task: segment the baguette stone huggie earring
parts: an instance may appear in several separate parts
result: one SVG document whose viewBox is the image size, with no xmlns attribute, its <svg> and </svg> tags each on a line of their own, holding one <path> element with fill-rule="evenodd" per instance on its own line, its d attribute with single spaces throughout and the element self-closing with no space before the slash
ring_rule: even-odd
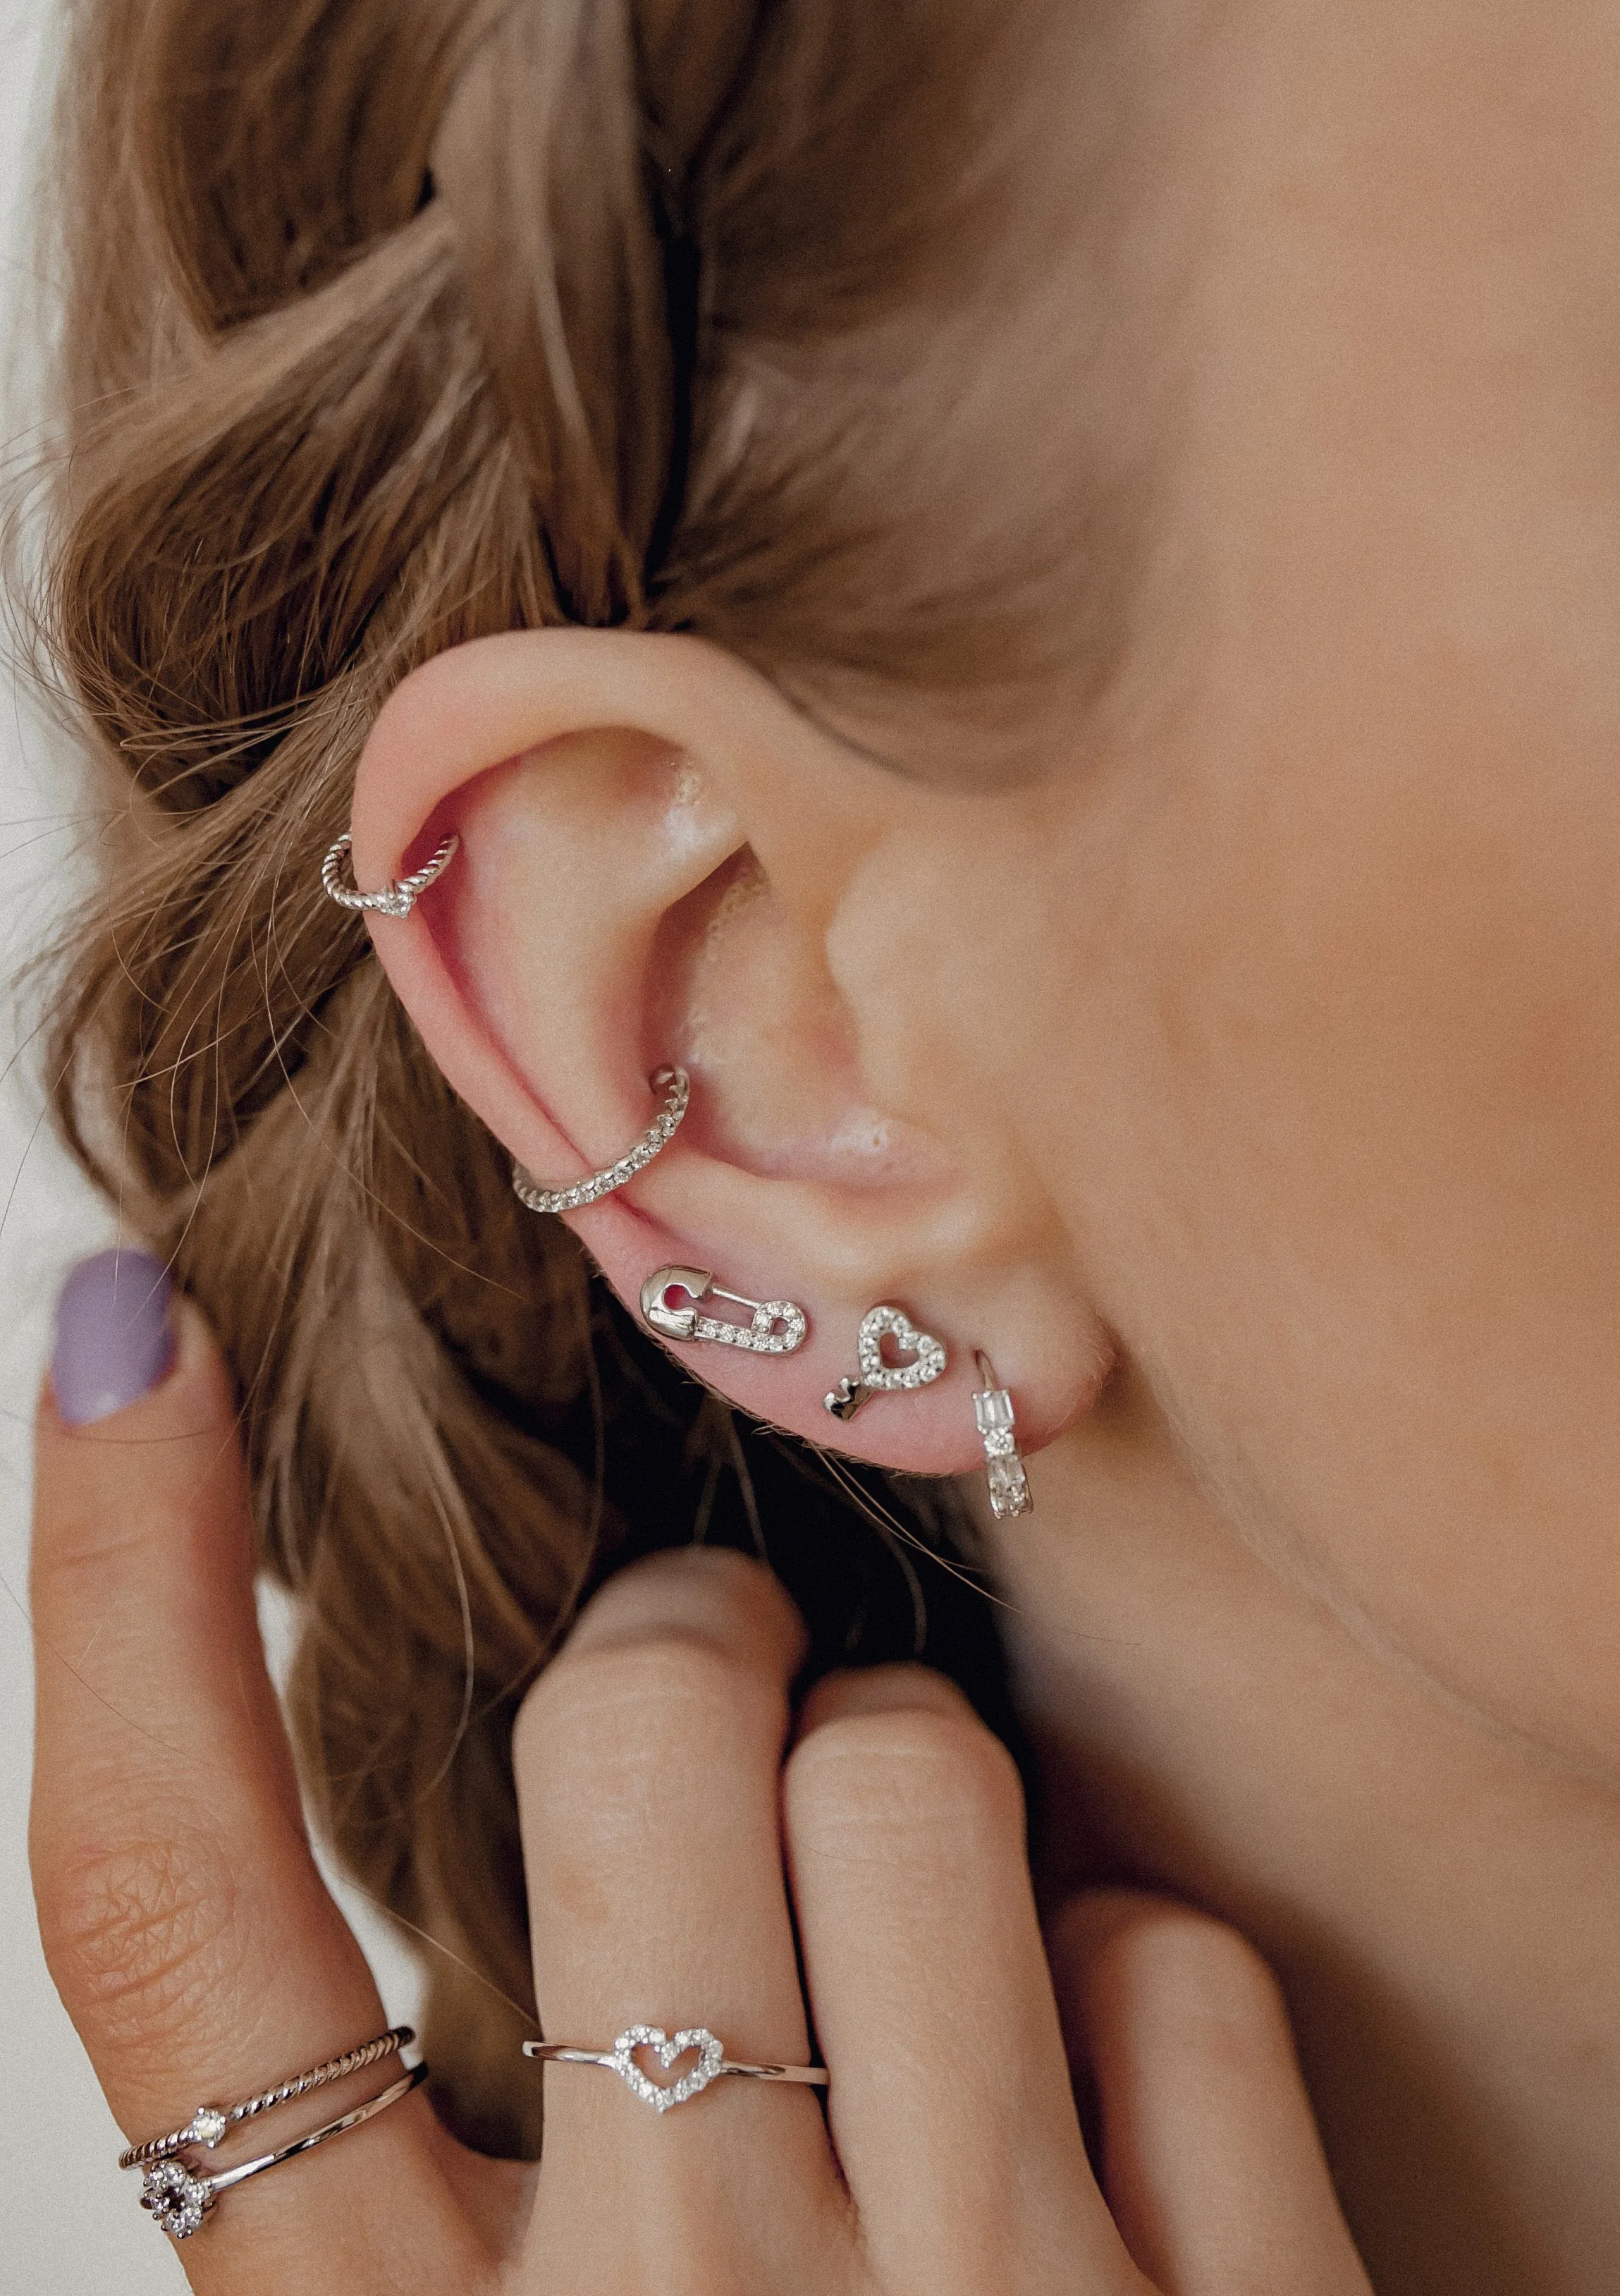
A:
<svg viewBox="0 0 1620 2296">
<path fill-rule="evenodd" d="M 972 1398 L 976 1420 L 985 1452 L 992 1513 L 1000 1521 L 1033 1512 L 1033 1502 L 1015 1435 L 1015 1414 L 1010 1392 L 1001 1385 L 986 1353 L 977 1350 L 976 1361 L 983 1386 Z"/>
</svg>

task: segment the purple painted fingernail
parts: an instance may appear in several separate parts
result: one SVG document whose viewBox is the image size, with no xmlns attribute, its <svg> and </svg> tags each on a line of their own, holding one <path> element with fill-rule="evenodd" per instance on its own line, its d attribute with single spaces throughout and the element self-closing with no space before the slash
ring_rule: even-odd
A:
<svg viewBox="0 0 1620 2296">
<path fill-rule="evenodd" d="M 51 1378 L 59 1416 L 68 1425 L 82 1425 L 99 1421 L 133 1404 L 166 1377 L 175 1360 L 175 1341 L 169 1316 L 172 1286 L 164 1266 L 143 1250 L 126 1248 L 105 1251 L 83 1261 L 70 1274 L 60 1294 Z"/>
</svg>

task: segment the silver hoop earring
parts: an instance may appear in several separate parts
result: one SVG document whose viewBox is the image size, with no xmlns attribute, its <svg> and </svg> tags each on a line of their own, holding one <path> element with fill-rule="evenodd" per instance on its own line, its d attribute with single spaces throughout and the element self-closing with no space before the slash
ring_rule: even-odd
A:
<svg viewBox="0 0 1620 2296">
<path fill-rule="evenodd" d="M 709 1271 L 667 1267 L 650 1277 L 641 1289 L 641 1313 L 651 1330 L 677 1341 L 708 1341 L 762 1354 L 781 1355 L 794 1352 L 806 1338 L 808 1325 L 805 1309 L 787 1300 L 757 1302 L 718 1287 Z M 699 1313 L 697 1303 L 710 1298 L 729 1301 L 749 1311 L 750 1320 L 746 1325 Z M 683 1309 L 670 1306 L 668 1296 L 673 1291 L 685 1293 L 694 1304 Z"/>
<path fill-rule="evenodd" d="M 940 1378 L 948 1365 L 945 1347 L 933 1336 L 916 1328 L 904 1311 L 893 1305 L 882 1304 L 873 1307 L 862 1320 L 857 1335 L 858 1375 L 844 1378 L 823 1399 L 825 1410 L 843 1423 L 852 1419 L 874 1393 L 914 1390 Z M 885 1337 L 891 1338 L 898 1349 L 913 1357 L 912 1361 L 897 1365 L 886 1362 L 881 1349 Z"/>
<path fill-rule="evenodd" d="M 346 832 L 328 851 L 321 866 L 321 882 L 326 897 L 342 909 L 368 911 L 395 918 L 408 917 L 421 895 L 442 875 L 459 849 L 460 837 L 453 832 L 443 840 L 426 865 L 405 879 L 387 884 L 377 891 L 365 894 L 340 881 L 343 863 L 352 846 L 352 836 Z"/>
<path fill-rule="evenodd" d="M 528 1209 L 537 1213 L 561 1213 L 584 1208 L 617 1191 L 649 1166 L 667 1145 L 688 1111 L 691 1085 L 687 1072 L 677 1065 L 660 1068 L 649 1080 L 653 1089 L 666 1093 L 664 1110 L 645 1134 L 618 1161 L 559 1190 L 544 1187 L 520 1163 L 513 1163 L 513 1191 Z"/>
<path fill-rule="evenodd" d="M 972 1397 L 975 1416 L 986 1456 L 990 1502 L 994 1516 L 1001 1521 L 1033 1512 L 1033 1502 L 1015 1435 L 1015 1412 L 1010 1394 L 1000 1383 L 986 1354 L 978 1349 L 975 1356 L 983 1388 Z"/>
</svg>

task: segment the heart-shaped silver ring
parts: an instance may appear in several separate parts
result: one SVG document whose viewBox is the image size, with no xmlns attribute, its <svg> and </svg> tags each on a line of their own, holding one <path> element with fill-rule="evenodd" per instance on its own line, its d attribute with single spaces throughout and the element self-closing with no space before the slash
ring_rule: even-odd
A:
<svg viewBox="0 0 1620 2296">
<path fill-rule="evenodd" d="M 618 2073 L 634 2095 L 660 2114 L 697 2096 L 721 2075 L 738 2076 L 758 2081 L 826 2087 L 830 2077 L 822 2067 L 735 2062 L 728 2058 L 719 2039 L 707 2028 L 687 2028 L 668 2036 L 663 2029 L 636 2023 L 619 2035 L 610 2051 L 600 2051 L 565 2043 L 525 2042 L 522 2054 L 533 2060 L 597 2066 Z M 695 2051 L 697 2062 L 691 2070 L 666 2085 L 651 2079 L 635 2061 L 637 2051 L 648 2051 L 667 2072 L 687 2053 Z"/>
<path fill-rule="evenodd" d="M 724 2063 L 724 2048 L 715 2036 L 706 2028 L 683 2029 L 670 2037 L 661 2029 L 637 2024 L 619 2034 L 611 2052 L 612 2067 L 635 2095 L 661 2113 L 700 2095 L 718 2075 Z M 635 2052 L 642 2049 L 657 2058 L 666 2071 L 671 2070 L 680 2057 L 695 2051 L 698 2062 L 687 2072 L 667 2085 L 652 2080 L 635 2062 Z"/>
</svg>

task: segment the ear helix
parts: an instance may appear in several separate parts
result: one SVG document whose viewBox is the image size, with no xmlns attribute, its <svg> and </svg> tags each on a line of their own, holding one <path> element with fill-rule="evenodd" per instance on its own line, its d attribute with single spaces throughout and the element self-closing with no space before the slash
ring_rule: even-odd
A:
<svg viewBox="0 0 1620 2296">
<path fill-rule="evenodd" d="M 650 1276 L 641 1289 L 640 1309 L 649 1327 L 668 1341 L 721 1344 L 749 1352 L 783 1356 L 796 1351 L 808 1336 L 805 1309 L 787 1300 L 757 1302 L 716 1285 L 711 1271 L 666 1267 Z M 916 1390 L 937 1381 L 947 1368 L 946 1347 L 891 1303 L 880 1303 L 868 1311 L 857 1329 L 857 1375 L 844 1377 L 822 1399 L 828 1414 L 846 1423 L 876 1394 Z M 688 1111 L 691 1086 L 686 1070 L 667 1064 L 648 1079 L 653 1090 L 665 1094 L 665 1104 L 651 1126 L 618 1161 L 555 1190 L 543 1186 L 520 1163 L 514 1162 L 512 1185 L 521 1202 L 538 1214 L 581 1210 L 626 1185 L 667 1148 Z M 1030 1513 L 1034 1506 L 1015 1434 L 1015 1407 L 984 1351 L 975 1350 L 982 1387 L 973 1398 L 975 1419 L 984 1447 L 992 1511 L 998 1520 Z M 342 881 L 342 869 L 353 841 L 346 832 L 324 855 L 320 872 L 323 891 L 338 906 L 403 920 L 450 865 L 461 846 L 458 834 L 447 835 L 421 869 L 367 894 Z M 700 1302 L 711 1299 L 748 1309 L 749 1320 L 741 1324 L 700 1312 Z M 891 1364 L 881 1350 L 888 1337 L 908 1360 Z M 674 1292 L 683 1292 L 692 1304 L 682 1308 L 670 1304 Z"/>
</svg>

